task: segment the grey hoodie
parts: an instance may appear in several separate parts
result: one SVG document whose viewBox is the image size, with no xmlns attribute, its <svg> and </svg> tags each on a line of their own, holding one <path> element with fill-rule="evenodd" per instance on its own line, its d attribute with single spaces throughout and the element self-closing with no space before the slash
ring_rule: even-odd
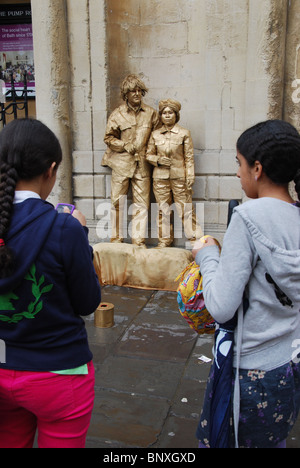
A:
<svg viewBox="0 0 300 468">
<path fill-rule="evenodd" d="M 268 371 L 287 363 L 296 355 L 300 339 L 300 208 L 277 199 L 269 198 L 248 201 L 235 209 L 228 229 L 225 235 L 221 255 L 218 248 L 213 246 L 204 248 L 197 254 L 196 259 L 203 276 L 203 287 L 206 306 L 216 321 L 221 324 L 231 319 L 238 309 L 238 324 L 235 335 L 235 355 L 234 366 L 245 369 L 256 369 Z M 250 306 L 243 317 L 242 298 L 245 290 Z"/>
</svg>

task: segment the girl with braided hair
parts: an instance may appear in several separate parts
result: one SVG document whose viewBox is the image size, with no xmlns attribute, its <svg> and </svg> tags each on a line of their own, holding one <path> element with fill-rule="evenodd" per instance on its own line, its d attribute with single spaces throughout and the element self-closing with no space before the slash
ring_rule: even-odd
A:
<svg viewBox="0 0 300 468">
<path fill-rule="evenodd" d="M 227 447 L 272 448 L 282 448 L 286 446 L 285 441 L 297 418 L 300 404 L 300 345 L 300 203 L 292 198 L 288 185 L 293 180 L 300 200 L 300 134 L 291 124 L 280 120 L 268 120 L 246 130 L 238 139 L 237 146 L 238 177 L 247 196 L 252 199 L 235 208 L 223 242 L 221 255 L 213 239 L 196 242 L 193 253 L 203 276 L 203 287 L 206 306 L 220 327 L 236 317 L 237 323 L 234 333 L 233 364 L 232 378 L 234 382 L 231 401 L 231 413 L 234 424 L 227 441 Z M 210 447 L 214 435 L 211 431 L 211 390 L 214 383 L 214 373 L 211 372 L 197 434 L 201 447 Z M 222 349 L 225 355 L 228 350 Z"/>
<path fill-rule="evenodd" d="M 78 211 L 60 214 L 46 200 L 55 183 L 57 170 L 62 159 L 62 151 L 58 140 L 51 130 L 38 120 L 20 119 L 10 123 L 0 132 L 0 341 L 5 344 L 5 356 L 0 356 L 0 448 L 23 448 L 32 447 L 37 427 L 39 448 L 67 448 L 84 447 L 93 405 L 94 393 L 94 371 L 84 322 L 80 316 L 88 315 L 95 311 L 101 300 L 100 286 L 93 266 L 92 250 L 88 242 L 84 216 Z"/>
</svg>

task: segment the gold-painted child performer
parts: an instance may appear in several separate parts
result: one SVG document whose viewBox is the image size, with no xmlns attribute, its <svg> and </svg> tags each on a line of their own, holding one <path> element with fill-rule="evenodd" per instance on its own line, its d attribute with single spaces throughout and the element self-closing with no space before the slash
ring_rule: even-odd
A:
<svg viewBox="0 0 300 468">
<path fill-rule="evenodd" d="M 153 173 L 153 189 L 158 207 L 158 236 L 159 240 L 158 247 L 167 247 L 171 246 L 174 240 L 174 229 L 170 219 L 170 207 L 173 200 L 179 217 L 182 221 L 187 239 L 192 243 L 203 236 L 203 232 L 197 220 L 195 210 L 192 203 L 192 187 L 195 181 L 194 158 L 194 153 L 193 144 L 190 131 L 177 124 L 180 118 L 181 105 L 178 101 L 171 99 L 167 99 L 159 102 L 159 115 L 161 120 L 162 126 L 153 132 L 149 141 L 146 158 L 151 164 L 155 166 Z"/>
<path fill-rule="evenodd" d="M 112 205 L 111 216 L 112 233 L 111 242 L 122 243 L 124 238 L 122 231 L 124 206 L 122 205 L 128 193 L 131 182 L 133 202 L 134 206 L 132 224 L 132 243 L 145 248 L 145 240 L 148 223 L 148 213 L 150 205 L 150 196 L 152 167 L 146 160 L 146 151 L 151 132 L 159 125 L 159 118 L 157 112 L 151 107 L 145 104 L 142 99 L 149 90 L 138 76 L 130 74 L 126 77 L 121 85 L 121 95 L 125 103 L 113 111 L 108 120 L 104 140 L 108 148 L 102 161 L 102 166 L 108 166 L 112 169 L 111 190 L 111 201 Z"/>
</svg>

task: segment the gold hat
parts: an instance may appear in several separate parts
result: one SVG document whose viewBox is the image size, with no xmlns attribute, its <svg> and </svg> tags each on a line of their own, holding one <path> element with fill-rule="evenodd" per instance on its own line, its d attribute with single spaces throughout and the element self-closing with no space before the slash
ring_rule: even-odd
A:
<svg viewBox="0 0 300 468">
<path fill-rule="evenodd" d="M 159 112 L 162 112 L 164 108 L 169 107 L 173 110 L 178 114 L 181 109 L 181 103 L 173 99 L 164 99 L 166 100 L 161 100 L 159 103 Z"/>
</svg>

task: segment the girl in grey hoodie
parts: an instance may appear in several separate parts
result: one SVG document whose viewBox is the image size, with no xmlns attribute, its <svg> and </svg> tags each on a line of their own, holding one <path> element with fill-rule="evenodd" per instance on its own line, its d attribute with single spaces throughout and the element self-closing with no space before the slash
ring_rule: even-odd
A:
<svg viewBox="0 0 300 468">
<path fill-rule="evenodd" d="M 280 448 L 285 446 L 285 441 L 297 418 L 300 404 L 300 368 L 298 355 L 300 350 L 300 204 L 291 198 L 288 182 L 295 181 L 297 194 L 300 200 L 300 134 L 291 124 L 277 120 L 271 120 L 256 125 L 242 134 L 237 143 L 238 176 L 244 191 L 251 200 L 235 208 L 223 243 L 221 255 L 213 239 L 197 242 L 194 247 L 193 254 L 203 276 L 203 288 L 206 307 L 219 325 L 233 319 L 237 310 L 237 322 L 234 341 L 234 364 L 233 375 L 236 375 L 233 402 L 233 419 L 235 423 L 235 441 L 232 446 L 256 448 Z M 202 446 L 209 447 L 210 398 L 211 374 L 197 434 Z M 247 312 L 243 306 L 243 296 L 248 302 Z"/>
</svg>

